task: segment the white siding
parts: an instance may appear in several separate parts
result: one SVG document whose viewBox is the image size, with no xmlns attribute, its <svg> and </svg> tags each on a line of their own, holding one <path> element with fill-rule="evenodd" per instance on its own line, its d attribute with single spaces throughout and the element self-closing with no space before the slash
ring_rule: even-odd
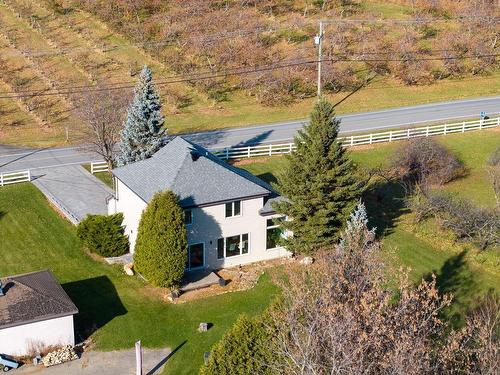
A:
<svg viewBox="0 0 500 375">
<path fill-rule="evenodd" d="M 227 267 L 286 256 L 289 254 L 285 249 L 281 248 L 266 250 L 266 223 L 269 216 L 265 217 L 260 215 L 258 211 L 263 207 L 264 197 L 243 200 L 241 206 L 241 216 L 225 218 L 225 204 L 193 208 L 192 213 L 193 223 L 187 226 L 187 234 L 188 244 L 204 243 L 205 249 L 205 266 L 214 269 Z M 135 244 L 140 217 L 146 206 L 145 202 L 120 181 L 116 180 L 117 199 L 109 202 L 108 213 L 122 212 L 124 217 L 125 232 L 129 237 L 131 253 L 133 252 Z M 223 259 L 217 259 L 217 239 L 247 233 L 249 237 L 249 253 Z"/>
<path fill-rule="evenodd" d="M 10 355 L 20 356 L 28 354 L 34 347 L 55 346 L 68 344 L 75 345 L 73 319 L 73 315 L 69 316 L 32 323 L 3 329 L 0 329 L 0 353 L 4 353 Z"/>
<path fill-rule="evenodd" d="M 137 231 L 142 212 L 147 207 L 146 203 L 124 184 L 119 180 L 115 178 L 116 194 L 116 199 L 111 200 L 108 204 L 108 213 L 111 214 L 120 212 L 123 213 L 124 217 L 123 225 L 125 226 L 125 234 L 127 234 L 129 238 L 131 252 L 133 252 L 137 236 Z"/>
</svg>

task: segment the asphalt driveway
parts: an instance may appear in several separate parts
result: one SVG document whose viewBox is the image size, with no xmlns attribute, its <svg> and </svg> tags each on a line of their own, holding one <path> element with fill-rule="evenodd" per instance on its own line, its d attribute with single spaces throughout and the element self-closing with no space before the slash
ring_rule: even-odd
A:
<svg viewBox="0 0 500 375">
<path fill-rule="evenodd" d="M 92 351 L 84 353 L 81 359 L 46 368 L 42 366 L 24 366 L 17 370 L 12 370 L 12 375 L 18 374 L 29 375 L 128 375 L 135 375 L 135 349 L 105 352 Z M 171 352 L 167 349 L 161 349 L 157 350 L 149 349 L 143 349 L 143 375 L 153 375 L 160 374 Z"/>
<path fill-rule="evenodd" d="M 108 186 L 91 174 L 80 165 L 69 165 L 32 171 L 33 183 L 47 198 L 62 213 L 74 224 L 78 224 L 88 214 L 107 214 L 106 200 L 113 192 Z"/>
</svg>

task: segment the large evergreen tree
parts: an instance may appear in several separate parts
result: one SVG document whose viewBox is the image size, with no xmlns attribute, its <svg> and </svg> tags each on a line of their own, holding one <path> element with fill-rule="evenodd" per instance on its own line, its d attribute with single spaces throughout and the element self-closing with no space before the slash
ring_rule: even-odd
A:
<svg viewBox="0 0 500 375">
<path fill-rule="evenodd" d="M 290 236 L 283 241 L 289 250 L 297 253 L 310 254 L 314 251 L 333 244 L 337 241 L 342 227 L 353 208 L 359 200 L 361 192 L 361 185 L 356 175 L 356 167 L 350 159 L 346 150 L 337 139 L 340 121 L 335 118 L 333 105 L 322 98 L 315 106 L 311 116 L 311 122 L 302 129 L 295 138 L 296 151 L 287 156 L 288 162 L 286 166 L 278 176 L 277 190 L 287 199 L 276 204 L 277 211 L 288 216 L 290 220 L 281 223 L 283 228 L 294 233 Z"/>
<path fill-rule="evenodd" d="M 184 223 L 184 213 L 178 202 L 177 196 L 171 191 L 166 191 L 155 194 L 142 214 L 139 226 L 134 255 L 134 266 L 151 284 L 161 287 L 173 287 L 179 283 L 184 274 L 187 257 L 187 246 L 186 231 Z"/>
<path fill-rule="evenodd" d="M 118 165 L 123 165 L 148 158 L 154 154 L 162 146 L 162 139 L 165 134 L 163 129 L 164 119 L 161 113 L 161 105 L 159 97 L 154 87 L 151 70 L 148 66 L 144 66 L 139 77 L 139 81 L 135 90 L 134 97 L 127 111 L 127 116 L 121 136 L 120 154 L 118 157 Z"/>
</svg>

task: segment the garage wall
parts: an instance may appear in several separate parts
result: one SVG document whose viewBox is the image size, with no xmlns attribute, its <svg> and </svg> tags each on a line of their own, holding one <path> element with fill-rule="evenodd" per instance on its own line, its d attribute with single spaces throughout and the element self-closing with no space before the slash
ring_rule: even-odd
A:
<svg viewBox="0 0 500 375">
<path fill-rule="evenodd" d="M 24 355 L 29 353 L 32 348 L 36 347 L 66 345 L 68 344 L 75 345 L 73 319 L 73 315 L 47 320 L 8 328 L 0 329 L 0 353 L 11 355 Z"/>
</svg>

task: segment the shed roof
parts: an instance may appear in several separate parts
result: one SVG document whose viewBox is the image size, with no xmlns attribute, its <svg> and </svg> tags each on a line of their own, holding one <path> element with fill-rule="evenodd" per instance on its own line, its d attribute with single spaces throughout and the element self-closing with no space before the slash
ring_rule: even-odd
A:
<svg viewBox="0 0 500 375">
<path fill-rule="evenodd" d="M 148 203 L 156 192 L 167 190 L 171 190 L 179 196 L 181 207 L 189 207 L 207 205 L 215 203 L 268 195 L 276 193 L 271 186 L 250 173 L 235 167 L 221 160 L 204 148 L 181 137 L 177 136 L 168 143 L 150 158 L 123 166 L 113 170 L 113 174 L 143 200 Z"/>
<path fill-rule="evenodd" d="M 74 304 L 50 271 L 45 270 L 19 275 L 6 277 L 1 279 L 4 295 L 0 297 L 0 329 L 66 316 L 78 313 L 78 309 Z"/>
</svg>

